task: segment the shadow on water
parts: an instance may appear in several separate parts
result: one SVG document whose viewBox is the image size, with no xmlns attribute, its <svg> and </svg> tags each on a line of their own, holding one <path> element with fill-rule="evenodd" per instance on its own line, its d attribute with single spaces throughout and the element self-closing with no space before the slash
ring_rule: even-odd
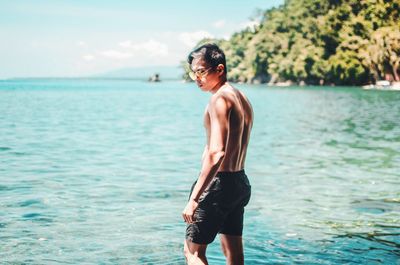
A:
<svg viewBox="0 0 400 265">
<path fill-rule="evenodd" d="M 0 151 L 7 151 L 12 149 L 9 147 L 0 147 Z"/>
<path fill-rule="evenodd" d="M 335 236 L 335 238 L 356 239 L 360 239 L 368 241 L 370 246 L 362 251 L 374 250 L 378 250 L 397 255 L 400 259 L 400 243 L 395 241 L 395 239 L 399 240 L 400 233 L 386 233 L 376 232 L 360 233 L 362 232 L 356 233 L 348 233 L 343 233 L 345 234 Z M 392 238 L 394 240 L 388 240 Z"/>
<path fill-rule="evenodd" d="M 383 199 L 379 200 L 369 199 L 364 199 L 362 200 L 356 200 L 352 202 L 352 207 L 358 211 L 361 212 L 373 213 L 376 214 L 393 211 L 400 212 L 400 206 L 399 199 Z"/>
<path fill-rule="evenodd" d="M 40 223 L 44 225 L 49 225 L 54 222 L 52 217 L 41 213 L 33 212 L 32 212 L 30 213 L 23 214 L 21 219 L 24 221 L 29 221 L 36 222 Z"/>
<path fill-rule="evenodd" d="M 188 191 L 186 190 L 149 190 L 145 191 L 137 192 L 136 195 L 142 198 L 149 199 L 153 198 L 156 199 L 160 199 L 173 198 L 186 195 Z"/>
</svg>

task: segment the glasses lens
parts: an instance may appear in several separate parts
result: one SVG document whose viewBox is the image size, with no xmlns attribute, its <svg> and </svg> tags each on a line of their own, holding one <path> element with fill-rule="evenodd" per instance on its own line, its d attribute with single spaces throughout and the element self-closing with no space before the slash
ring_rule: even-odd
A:
<svg viewBox="0 0 400 265">
<path fill-rule="evenodd" d="M 210 68 L 206 69 L 202 69 L 198 70 L 196 72 L 190 71 L 189 73 L 189 77 L 190 75 L 191 79 L 195 81 L 198 78 L 202 79 L 205 75 L 209 72 Z"/>
<path fill-rule="evenodd" d="M 189 75 L 191 79 L 195 81 L 196 79 L 196 74 L 194 72 L 190 71 L 189 70 Z"/>
</svg>

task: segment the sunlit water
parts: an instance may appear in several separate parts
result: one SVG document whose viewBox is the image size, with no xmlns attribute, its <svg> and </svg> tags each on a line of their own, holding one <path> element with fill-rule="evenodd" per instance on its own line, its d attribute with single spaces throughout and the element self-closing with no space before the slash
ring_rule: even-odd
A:
<svg viewBox="0 0 400 265">
<path fill-rule="evenodd" d="M 198 175 L 205 137 L 202 121 L 202 115 L 209 96 L 192 84 L 169 82 L 153 84 L 138 81 L 72 80 L 0 81 L 0 264 L 185 264 L 182 254 L 185 225 L 181 217 L 191 185 Z M 397 264 L 400 258 L 400 93 L 367 91 L 357 88 L 269 88 L 259 86 L 237 85 L 247 94 L 253 105 L 255 118 L 246 167 L 246 171 L 252 185 L 252 198 L 246 210 L 244 236 L 246 264 Z M 208 248 L 209 264 L 224 264 L 218 239 Z"/>
</svg>

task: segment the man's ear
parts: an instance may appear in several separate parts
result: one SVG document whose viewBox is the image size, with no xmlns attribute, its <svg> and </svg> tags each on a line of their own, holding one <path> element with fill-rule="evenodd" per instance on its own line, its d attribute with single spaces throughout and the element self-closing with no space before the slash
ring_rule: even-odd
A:
<svg viewBox="0 0 400 265">
<path fill-rule="evenodd" d="M 224 71 L 224 67 L 225 68 L 223 64 L 219 64 L 217 67 L 217 71 L 221 73 L 225 72 Z"/>
</svg>

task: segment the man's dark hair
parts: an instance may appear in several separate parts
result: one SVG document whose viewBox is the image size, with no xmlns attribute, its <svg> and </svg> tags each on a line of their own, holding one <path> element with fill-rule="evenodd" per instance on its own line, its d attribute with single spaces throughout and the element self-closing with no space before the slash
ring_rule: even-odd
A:
<svg viewBox="0 0 400 265">
<path fill-rule="evenodd" d="M 221 63 L 224 67 L 224 73 L 227 74 L 227 71 L 225 55 L 224 53 L 216 44 L 212 43 L 208 43 L 208 44 L 201 45 L 201 46 L 195 49 L 190 53 L 188 57 L 187 62 L 191 65 L 194 58 L 202 58 L 208 65 L 214 69 Z"/>
</svg>

